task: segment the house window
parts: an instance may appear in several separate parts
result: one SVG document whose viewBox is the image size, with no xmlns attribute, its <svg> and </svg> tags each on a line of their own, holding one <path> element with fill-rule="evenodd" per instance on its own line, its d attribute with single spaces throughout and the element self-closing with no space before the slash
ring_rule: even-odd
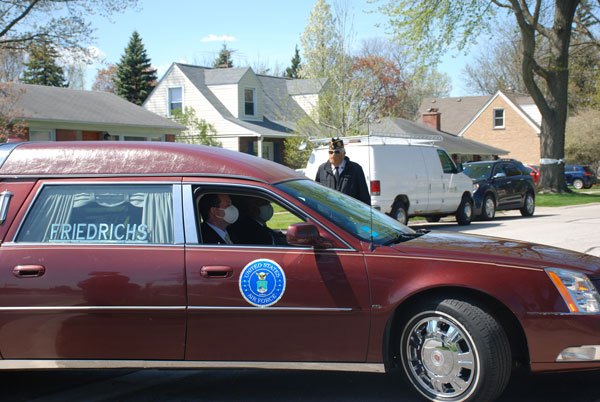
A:
<svg viewBox="0 0 600 402">
<path fill-rule="evenodd" d="M 29 133 L 29 140 L 32 141 L 49 141 L 54 140 L 52 130 L 30 130 Z"/>
<path fill-rule="evenodd" d="M 503 128 L 505 127 L 504 118 L 504 109 L 494 109 L 494 128 L 496 129 Z"/>
<path fill-rule="evenodd" d="M 174 88 L 170 88 L 168 89 L 169 101 L 169 116 L 172 116 L 174 111 L 178 110 L 181 111 L 182 109 L 182 88 L 180 87 L 176 87 Z"/>
<path fill-rule="evenodd" d="M 255 91 L 254 89 L 245 89 L 244 92 L 245 115 L 249 116 L 253 116 L 255 113 L 255 108 L 254 110 L 255 103 L 254 99 Z"/>
</svg>

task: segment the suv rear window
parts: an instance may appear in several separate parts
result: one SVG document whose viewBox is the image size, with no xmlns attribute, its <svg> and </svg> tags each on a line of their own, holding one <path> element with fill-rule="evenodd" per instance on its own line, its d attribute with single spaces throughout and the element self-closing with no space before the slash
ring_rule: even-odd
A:
<svg viewBox="0 0 600 402">
<path fill-rule="evenodd" d="M 174 243 L 172 185 L 48 185 L 43 187 L 27 216 L 17 236 L 16 242 L 57 243 L 168 244 Z"/>
</svg>

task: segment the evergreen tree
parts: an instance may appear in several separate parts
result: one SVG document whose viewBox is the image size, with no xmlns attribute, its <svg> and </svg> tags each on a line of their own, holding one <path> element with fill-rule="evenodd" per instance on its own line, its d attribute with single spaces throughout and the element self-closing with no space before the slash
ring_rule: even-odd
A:
<svg viewBox="0 0 600 402">
<path fill-rule="evenodd" d="M 294 56 L 291 60 L 291 66 L 287 68 L 286 69 L 285 73 L 285 77 L 292 78 L 299 78 L 299 73 L 301 64 L 301 60 L 298 47 L 296 44 Z"/>
<path fill-rule="evenodd" d="M 156 84 L 157 77 L 156 70 L 152 68 L 151 63 L 141 39 L 137 31 L 134 31 L 122 57 L 120 61 L 117 65 L 116 80 L 116 94 L 137 105 L 141 105 L 147 97 Z"/>
<path fill-rule="evenodd" d="M 29 84 L 60 87 L 66 87 L 64 72 L 63 68 L 56 63 L 56 60 L 59 56 L 55 48 L 46 42 L 39 43 L 41 44 L 32 45 L 29 49 L 29 61 L 25 64 L 25 68 L 23 75 L 22 82 Z"/>
<path fill-rule="evenodd" d="M 215 60 L 213 64 L 213 68 L 232 68 L 233 66 L 232 56 L 235 50 L 229 49 L 225 43 L 224 43 L 222 48 L 218 56 Z"/>
</svg>

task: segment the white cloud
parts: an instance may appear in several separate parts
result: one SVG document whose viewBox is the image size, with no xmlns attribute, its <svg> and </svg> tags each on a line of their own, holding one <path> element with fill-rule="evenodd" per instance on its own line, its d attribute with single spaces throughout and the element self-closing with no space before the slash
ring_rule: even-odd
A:
<svg viewBox="0 0 600 402">
<path fill-rule="evenodd" d="M 209 35 L 202 38 L 200 42 L 232 42 L 237 41 L 235 37 L 231 35 L 221 35 L 209 34 Z"/>
</svg>

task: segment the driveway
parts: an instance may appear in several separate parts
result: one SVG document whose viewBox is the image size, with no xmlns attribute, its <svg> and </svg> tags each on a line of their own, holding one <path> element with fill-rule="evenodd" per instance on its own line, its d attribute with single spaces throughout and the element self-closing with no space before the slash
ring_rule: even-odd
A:
<svg viewBox="0 0 600 402">
<path fill-rule="evenodd" d="M 458 226 L 455 221 L 447 218 L 438 223 L 416 223 L 409 226 L 414 229 L 424 228 L 432 230 L 439 230 L 460 232 L 521 240 L 554 246 L 586 253 L 600 257 L 600 203 L 574 206 L 556 207 L 537 207 L 534 216 L 527 218 L 523 218 L 518 211 L 498 212 L 496 218 L 491 221 L 474 221 L 468 226 Z"/>
</svg>

